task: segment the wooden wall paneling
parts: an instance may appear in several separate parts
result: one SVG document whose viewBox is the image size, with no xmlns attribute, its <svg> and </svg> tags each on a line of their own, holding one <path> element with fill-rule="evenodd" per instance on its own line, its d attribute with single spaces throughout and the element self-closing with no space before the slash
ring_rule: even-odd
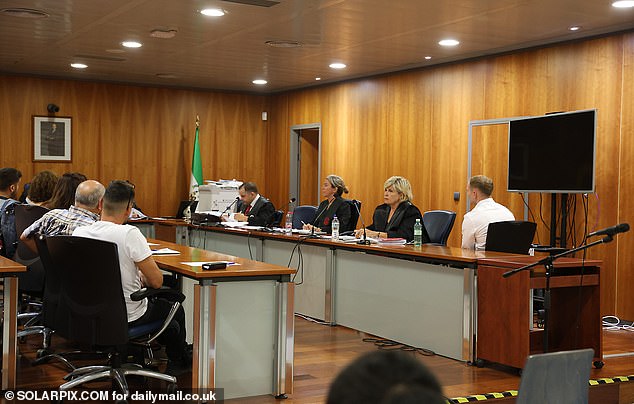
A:
<svg viewBox="0 0 634 404">
<path fill-rule="evenodd" d="M 266 190 L 262 190 L 263 194 L 272 201 L 276 208 L 285 211 L 288 209 L 289 189 L 289 144 L 290 128 L 288 106 L 289 98 L 287 94 L 272 96 L 269 101 L 269 106 L 267 140 L 267 148 L 266 171 L 267 175 L 266 184 Z"/>
<path fill-rule="evenodd" d="M 433 104 L 430 119 L 432 123 L 431 131 L 432 155 L 431 171 L 427 174 L 431 179 L 429 192 L 430 196 L 429 205 L 425 206 L 425 210 L 434 209 L 444 209 L 457 211 L 457 217 L 448 242 L 449 246 L 461 246 L 461 230 L 463 217 L 465 213 L 468 155 L 468 126 L 470 120 L 483 118 L 484 78 L 484 66 L 482 62 L 473 62 L 465 65 L 453 65 L 433 70 Z M 453 192 L 460 192 L 462 198 L 457 202 L 453 201 Z M 491 160 L 497 162 L 497 155 Z"/>
<path fill-rule="evenodd" d="M 631 194 L 634 188 L 634 90 L 631 85 L 634 79 L 634 33 L 624 34 L 623 49 L 623 85 L 620 136 L 620 164 L 618 176 L 619 180 L 619 194 L 618 207 L 609 207 L 602 201 L 602 210 L 611 209 L 618 209 L 618 222 L 625 222 L 634 227 L 634 199 Z M 616 242 L 618 249 L 618 261 L 616 277 L 614 284 L 616 292 L 616 315 L 627 320 L 634 320 L 634 300 L 632 296 L 632 290 L 634 286 L 634 230 L 616 237 Z"/>
</svg>

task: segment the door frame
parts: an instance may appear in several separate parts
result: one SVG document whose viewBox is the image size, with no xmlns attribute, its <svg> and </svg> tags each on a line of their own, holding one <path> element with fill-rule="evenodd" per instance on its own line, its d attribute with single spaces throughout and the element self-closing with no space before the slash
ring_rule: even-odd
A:
<svg viewBox="0 0 634 404">
<path fill-rule="evenodd" d="M 290 127 L 290 138 L 289 159 L 290 163 L 289 170 L 289 192 L 288 199 L 296 198 L 296 203 L 299 203 L 300 197 L 300 177 L 299 173 L 300 165 L 300 158 L 299 141 L 302 130 L 311 129 L 317 129 L 318 133 L 318 178 L 321 178 L 321 163 L 322 141 L 322 127 L 321 123 L 312 123 L 308 124 L 294 125 Z M 320 195 L 320 185 L 318 180 L 317 189 L 317 195 Z"/>
</svg>

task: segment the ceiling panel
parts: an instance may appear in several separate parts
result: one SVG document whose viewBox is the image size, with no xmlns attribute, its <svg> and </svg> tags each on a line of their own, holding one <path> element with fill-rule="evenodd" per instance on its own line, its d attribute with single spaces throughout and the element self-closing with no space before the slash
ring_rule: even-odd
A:
<svg viewBox="0 0 634 404">
<path fill-rule="evenodd" d="M 271 92 L 314 85 L 316 76 L 322 77 L 322 83 L 428 65 L 634 28 L 634 9 L 618 10 L 611 7 L 609 0 L 442 0 L 393 0 L 281 0 L 280 4 L 267 8 L 214 0 L 103 0 L 10 0 L 0 2 L 0 8 L 18 7 L 38 9 L 47 13 L 49 18 L 33 19 L 21 18 L 0 14 L 0 72 L 145 84 L 261 92 Z M 213 18 L 203 16 L 197 11 L 212 4 L 227 10 L 225 17 Z M 300 48 L 273 48 L 264 43 L 270 40 L 301 41 Z M 149 36 L 152 29 L 177 30 L 176 38 L 160 39 Z M 437 41 L 447 36 L 461 40 L 460 46 L 448 49 L 439 47 Z M 141 49 L 124 49 L 119 42 L 132 38 L 144 43 Z M 348 69 L 337 72 L 327 67 L 333 60 L 348 64 Z M 82 61 L 90 66 L 80 72 L 69 67 L 73 61 Z M 257 88 L 250 82 L 256 78 L 266 78 L 270 84 Z M 582 25 L 582 30 L 573 33 L 567 30 L 570 25 Z M 430 61 L 423 59 L 427 54 L 433 57 Z"/>
</svg>

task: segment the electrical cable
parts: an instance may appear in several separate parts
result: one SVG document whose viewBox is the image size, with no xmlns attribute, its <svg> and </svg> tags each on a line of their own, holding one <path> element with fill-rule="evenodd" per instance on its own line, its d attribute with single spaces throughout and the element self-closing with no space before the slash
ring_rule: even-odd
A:
<svg viewBox="0 0 634 404">
<path fill-rule="evenodd" d="M 252 233 L 250 230 L 247 234 L 247 242 L 250 259 L 253 260 L 253 256 L 251 248 L 250 240 L 252 235 Z"/>
<path fill-rule="evenodd" d="M 301 318 L 307 321 L 308 321 L 321 325 L 325 325 L 330 326 L 331 324 L 324 321 L 319 320 L 299 313 L 294 313 L 294 316 Z"/>
<path fill-rule="evenodd" d="M 520 192 L 520 195 L 522 200 L 524 204 L 527 208 L 529 212 L 529 214 L 532 218 L 533 222 L 537 222 L 533 213 L 529 205 L 527 200 L 525 200 L 524 195 L 524 193 Z M 535 234 L 537 238 L 537 244 L 540 245 L 541 245 L 540 239 L 539 236 L 539 232 L 536 232 Z"/>
<path fill-rule="evenodd" d="M 541 222 L 543 223 L 548 232 L 550 232 L 550 227 L 544 219 L 543 216 L 543 212 L 542 207 L 543 209 L 543 204 L 542 193 L 539 193 L 540 202 L 539 203 L 539 214 Z"/>
<path fill-rule="evenodd" d="M 415 352 L 424 356 L 434 356 L 437 354 L 433 351 L 428 349 L 422 348 L 414 347 L 401 343 L 392 340 L 372 337 L 362 338 L 362 342 L 367 342 L 372 343 L 376 346 L 381 350 L 399 350 L 409 352 Z"/>
</svg>

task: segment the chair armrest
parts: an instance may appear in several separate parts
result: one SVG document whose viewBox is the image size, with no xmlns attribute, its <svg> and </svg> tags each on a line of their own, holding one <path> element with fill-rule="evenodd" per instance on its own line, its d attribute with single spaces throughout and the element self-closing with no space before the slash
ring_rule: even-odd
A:
<svg viewBox="0 0 634 404">
<path fill-rule="evenodd" d="M 177 301 L 181 304 L 185 299 L 185 295 L 179 291 L 166 287 L 162 287 L 157 289 L 145 287 L 131 294 L 130 297 L 132 301 L 139 301 L 146 298 L 159 297 L 163 298 L 169 301 Z"/>
</svg>

